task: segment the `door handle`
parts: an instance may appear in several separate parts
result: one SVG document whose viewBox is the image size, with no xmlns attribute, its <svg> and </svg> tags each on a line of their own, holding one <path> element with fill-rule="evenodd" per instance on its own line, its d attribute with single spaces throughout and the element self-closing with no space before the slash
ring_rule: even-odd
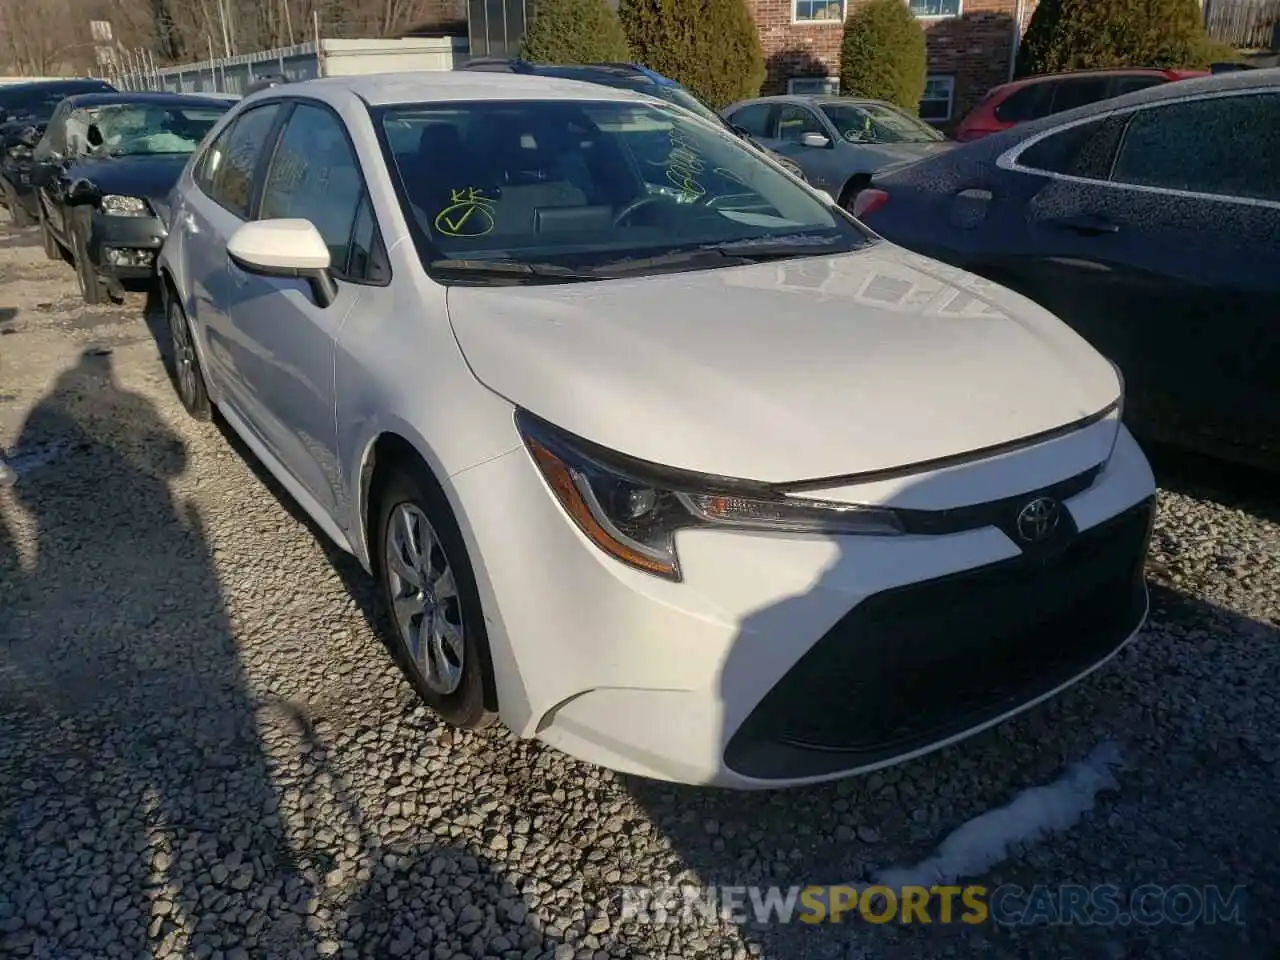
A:
<svg viewBox="0 0 1280 960">
<path fill-rule="evenodd" d="M 1054 218 L 1048 221 L 1052 225 L 1088 236 L 1115 235 L 1120 231 L 1120 225 L 1114 222 L 1101 217 L 1085 215 Z"/>
</svg>

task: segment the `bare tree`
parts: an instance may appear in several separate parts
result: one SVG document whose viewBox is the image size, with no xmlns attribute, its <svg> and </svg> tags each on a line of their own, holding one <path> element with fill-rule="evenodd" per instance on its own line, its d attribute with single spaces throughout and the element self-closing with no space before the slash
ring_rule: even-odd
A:
<svg viewBox="0 0 1280 960">
<path fill-rule="evenodd" d="M 111 23 L 115 42 L 127 50 L 148 50 L 158 63 L 167 64 L 206 59 L 209 54 L 248 53 L 312 40 L 316 26 L 323 37 L 395 37 L 424 24 L 454 24 L 464 19 L 463 0 L 0 0 L 0 72 L 34 75 L 95 72 L 96 64 L 90 22 L 101 19 Z"/>
</svg>

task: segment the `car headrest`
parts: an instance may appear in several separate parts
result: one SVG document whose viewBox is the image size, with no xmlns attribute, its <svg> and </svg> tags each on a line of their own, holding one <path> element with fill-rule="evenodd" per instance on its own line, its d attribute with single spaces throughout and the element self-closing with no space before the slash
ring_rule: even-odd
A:
<svg viewBox="0 0 1280 960">
<path fill-rule="evenodd" d="M 453 125 L 444 123 L 434 123 L 424 127 L 420 134 L 418 151 L 424 161 L 429 161 L 433 159 L 438 162 L 450 155 L 455 155 L 461 148 L 461 139 L 457 130 Z"/>
</svg>

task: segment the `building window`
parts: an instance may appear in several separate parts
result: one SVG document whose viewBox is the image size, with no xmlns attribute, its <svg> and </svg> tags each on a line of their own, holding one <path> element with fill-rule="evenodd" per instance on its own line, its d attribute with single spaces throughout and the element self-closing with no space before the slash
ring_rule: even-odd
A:
<svg viewBox="0 0 1280 960">
<path fill-rule="evenodd" d="M 948 75 L 928 75 L 924 93 L 919 104 L 919 115 L 921 119 L 933 123 L 942 123 L 951 120 L 953 107 L 955 87 L 955 77 Z"/>
<path fill-rule="evenodd" d="M 939 18 L 958 17 L 962 11 L 962 0 L 907 0 L 909 8 L 914 15 L 919 18 Z"/>
<path fill-rule="evenodd" d="M 787 89 L 788 94 L 799 95 L 839 95 L 839 77 L 801 77 L 788 80 Z"/>
<path fill-rule="evenodd" d="M 793 21 L 798 23 L 811 22 L 842 23 L 845 15 L 845 0 L 794 0 L 793 9 Z"/>
</svg>

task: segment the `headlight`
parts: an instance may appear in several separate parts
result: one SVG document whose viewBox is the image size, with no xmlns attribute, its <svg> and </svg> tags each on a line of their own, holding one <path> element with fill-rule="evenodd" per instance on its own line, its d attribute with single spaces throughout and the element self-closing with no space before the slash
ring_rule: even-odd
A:
<svg viewBox="0 0 1280 960">
<path fill-rule="evenodd" d="M 149 205 L 144 199 L 132 196 L 114 195 L 107 195 L 102 198 L 101 209 L 106 214 L 116 216 L 138 217 L 151 216 L 152 212 Z"/>
<path fill-rule="evenodd" d="M 891 510 L 790 497 L 773 485 L 689 473 L 634 460 L 568 435 L 521 410 L 515 421 L 535 464 L 564 510 L 595 545 L 616 559 L 637 568 L 673 580 L 681 579 L 674 541 L 677 530 L 693 527 L 719 527 L 758 531 L 837 535 L 898 535 L 904 531 Z"/>
</svg>

